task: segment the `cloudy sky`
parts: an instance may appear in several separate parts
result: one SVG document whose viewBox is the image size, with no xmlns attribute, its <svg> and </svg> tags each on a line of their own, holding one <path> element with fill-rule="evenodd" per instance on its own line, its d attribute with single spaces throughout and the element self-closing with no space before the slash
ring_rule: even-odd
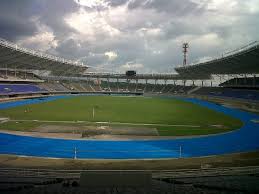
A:
<svg viewBox="0 0 259 194">
<path fill-rule="evenodd" d="M 237 48 L 259 39 L 259 0 L 0 0 L 0 37 L 26 47 L 35 49 L 69 59 L 79 60 L 102 71 L 113 71 L 122 72 L 128 69 L 134 69 L 141 73 L 162 72 L 174 72 L 173 68 L 182 63 L 182 51 L 181 47 L 183 42 L 189 42 L 190 46 L 188 59 L 188 63 L 200 61 L 219 55 L 223 52 Z"/>
</svg>

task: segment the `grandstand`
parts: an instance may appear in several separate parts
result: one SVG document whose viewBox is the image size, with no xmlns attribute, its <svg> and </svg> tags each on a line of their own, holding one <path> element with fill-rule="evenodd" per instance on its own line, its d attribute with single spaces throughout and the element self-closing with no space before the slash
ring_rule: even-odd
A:
<svg viewBox="0 0 259 194">
<path fill-rule="evenodd" d="M 88 65 L 27 49 L 5 40 L 0 39 L 0 94 L 1 124 L 12 131 L 17 128 L 17 134 L 13 136 L 8 133 L 0 134 L 1 145 L 0 152 L 6 165 L 0 166 L 0 181 L 4 186 L 0 188 L 0 192 L 17 193 L 67 193 L 104 192 L 117 193 L 124 189 L 125 193 L 144 192 L 160 193 L 161 189 L 165 193 L 212 193 L 259 192 L 259 187 L 255 186 L 258 179 L 258 153 L 253 153 L 253 157 L 247 158 L 246 153 L 238 153 L 257 151 L 259 147 L 257 140 L 258 115 L 250 113 L 259 111 L 259 42 L 255 42 L 234 51 L 226 53 L 219 57 L 205 62 L 175 68 L 176 73 L 152 74 L 137 74 L 133 76 L 128 76 L 124 73 L 92 73 Z M 100 173 L 95 167 L 95 163 L 81 163 L 80 159 L 109 159 L 96 168 L 101 170 L 104 164 L 109 167 L 101 176 L 107 185 L 98 184 L 102 191 L 83 187 L 85 183 L 82 177 L 90 178 L 83 174 L 91 171 L 96 174 Z M 96 128 L 104 139 L 104 141 L 64 139 L 46 139 L 57 134 L 57 126 L 64 131 L 61 135 L 67 136 L 67 128 L 73 128 L 73 132 L 68 135 L 79 138 L 77 133 L 85 123 L 92 125 L 86 129 L 92 133 Z M 142 119 L 150 113 L 153 120 L 157 121 L 156 112 L 164 116 L 161 120 L 167 122 L 166 117 L 171 112 L 164 107 L 174 109 L 174 105 L 160 99 L 166 99 L 171 102 L 180 103 L 184 110 L 178 111 L 174 118 L 182 114 L 190 116 L 182 120 L 186 123 L 147 123 L 149 118 Z M 141 187 L 136 183 L 112 186 L 108 184 L 109 180 L 106 176 L 113 176 L 117 178 L 123 174 L 130 179 L 133 171 L 145 181 Z M 117 134 L 124 133 L 125 129 L 140 135 L 131 141 L 117 141 L 118 136 L 114 139 L 106 141 L 107 131 Z M 119 163 L 113 164 L 110 159 L 138 159 L 147 163 L 136 165 L 135 161 L 128 166 Z M 135 117 L 146 122 L 130 123 L 129 109 L 134 110 L 134 103 L 141 109 L 140 114 L 135 113 Z M 113 121 L 113 110 L 117 109 L 121 111 L 124 107 L 128 108 L 119 117 L 125 122 Z M 126 96 L 143 96 L 147 99 L 157 99 L 149 104 L 145 101 L 137 101 L 142 98 L 127 98 L 128 107 L 122 99 Z M 204 119 L 195 125 L 187 122 L 202 112 L 206 112 Z M 143 136 L 133 126 L 139 127 L 143 131 L 151 129 L 155 137 Z M 36 157 L 45 158 L 64 158 L 54 162 L 39 162 Z M 39 115 L 42 119 L 47 116 L 58 118 L 57 120 L 46 120 L 39 126 L 40 121 L 35 118 Z M 39 138 L 33 128 L 49 133 L 43 138 Z M 172 126 L 180 137 L 171 137 L 168 130 Z M 97 102 L 97 97 L 85 101 L 84 96 L 106 96 Z M 107 112 L 110 117 L 99 121 L 95 118 Z M 10 120 L 11 124 L 7 125 L 9 118 L 3 117 L 8 114 L 21 117 Z M 72 100 L 68 101 L 71 96 L 77 96 L 79 102 L 76 106 Z M 71 120 L 61 120 L 58 116 L 68 117 L 67 113 L 71 114 Z M 218 125 L 216 118 L 222 117 L 225 125 Z M 68 103 L 67 108 L 62 105 L 55 106 L 54 102 L 62 102 Z M 219 159 L 214 155 L 235 154 L 239 156 L 223 156 Z M 28 156 L 33 158 L 11 158 L 17 155 Z M 55 112 L 32 112 L 36 110 L 52 111 L 59 109 Z M 49 165 L 59 170 L 49 170 L 45 165 Z M 162 111 L 153 103 L 161 103 Z M 197 115 L 191 116 L 189 111 L 196 111 Z M 191 138 L 197 134 L 203 137 L 199 138 Z M 117 101 L 107 97 L 116 96 Z M 218 131 L 218 136 L 209 131 Z M 28 133 L 38 138 L 27 137 Z M 120 171 L 126 166 L 129 171 Z M 241 129 L 232 131 L 237 125 Z M 177 131 L 179 127 L 184 127 L 181 132 Z M 88 110 L 80 113 L 80 108 Z M 38 161 L 31 165 L 30 160 Z M 110 103 L 116 101 L 113 108 Z M 124 132 L 118 131 L 124 127 Z M 194 132 L 196 128 L 202 131 Z M 157 159 L 148 161 L 142 159 Z M 229 184 L 223 184 L 226 179 Z M 184 102 L 177 102 L 180 98 Z M 239 108 L 247 112 L 238 111 Z M 127 140 L 133 137 L 126 136 Z M 235 162 L 235 167 L 230 166 Z M 136 167 L 142 169 L 137 171 Z M 192 102 L 192 106 L 187 105 Z M 87 121 L 82 120 L 87 117 Z M 7 156 L 3 154 L 12 154 Z"/>
<path fill-rule="evenodd" d="M 54 75 L 58 76 L 65 75 L 76 75 L 87 70 L 87 66 L 77 62 L 54 56 L 42 53 L 32 50 L 25 48 L 20 47 L 17 45 L 2 39 L 0 39 L 1 65 L 0 64 L 1 69 L 11 70 L 15 72 L 24 70 L 28 71 L 29 70 L 40 70 L 45 73 L 49 71 Z"/>
<path fill-rule="evenodd" d="M 258 78 L 257 76 L 259 72 L 258 65 L 259 46 L 258 42 L 254 42 L 248 45 L 234 51 L 224 54 L 220 57 L 209 61 L 197 64 L 192 64 L 185 67 L 179 67 L 175 68 L 177 74 L 138 74 L 133 77 L 129 77 L 125 74 L 99 73 L 91 73 L 87 72 L 88 66 L 81 63 L 75 62 L 24 48 L 18 46 L 5 40 L 1 39 L 0 44 L 0 50 L 1 54 L 0 59 L 0 79 L 1 87 L 0 96 L 29 93 L 32 93 L 45 95 L 57 92 L 67 94 L 72 92 L 87 93 L 97 92 L 120 93 L 132 93 L 165 94 L 178 94 L 211 95 L 215 96 L 240 98 L 254 100 L 258 100 Z M 220 80 L 220 83 L 215 86 L 216 80 Z M 209 86 L 204 84 L 209 82 Z M 30 85 L 23 85 L 26 83 Z"/>
</svg>

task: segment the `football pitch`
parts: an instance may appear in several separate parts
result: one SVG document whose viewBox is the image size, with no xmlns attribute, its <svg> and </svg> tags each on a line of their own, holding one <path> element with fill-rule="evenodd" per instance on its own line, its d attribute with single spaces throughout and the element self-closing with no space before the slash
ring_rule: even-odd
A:
<svg viewBox="0 0 259 194">
<path fill-rule="evenodd" d="M 213 134 L 225 132 L 240 128 L 243 125 L 241 121 L 224 114 L 180 99 L 172 98 L 144 97 L 111 96 L 75 96 L 37 104 L 33 104 L 0 110 L 0 118 L 9 118 L 9 121 L 0 124 L 0 129 L 13 130 L 29 131 L 47 123 L 65 126 L 99 126 L 132 127 L 142 129 L 143 127 L 152 129 L 156 129 L 160 136 L 180 136 Z"/>
</svg>

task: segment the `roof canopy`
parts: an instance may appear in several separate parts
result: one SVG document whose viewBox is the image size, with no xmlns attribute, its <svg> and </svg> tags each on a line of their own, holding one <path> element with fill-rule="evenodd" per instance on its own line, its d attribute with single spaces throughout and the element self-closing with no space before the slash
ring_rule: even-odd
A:
<svg viewBox="0 0 259 194">
<path fill-rule="evenodd" d="M 205 62 L 191 65 L 184 67 L 180 67 L 174 69 L 178 72 L 178 73 L 184 77 L 201 77 L 199 78 L 205 77 L 209 75 L 216 74 L 258 74 L 259 72 L 259 43 L 258 41 L 250 44 L 246 46 L 231 52 L 227 53 L 221 57 Z"/>
<path fill-rule="evenodd" d="M 93 73 L 84 73 L 89 67 L 81 63 L 42 53 L 33 50 L 22 48 L 17 45 L 2 39 L 0 39 L 0 68 L 22 70 L 30 71 L 34 70 L 51 71 L 52 76 L 63 77 L 69 76 L 72 77 L 82 77 L 108 78 L 129 79 L 125 74 Z M 174 68 L 178 74 L 138 74 L 134 77 L 130 77 L 130 79 L 148 79 L 181 80 L 185 80 L 210 79 L 212 74 L 259 74 L 259 42 L 254 42 L 246 46 L 231 52 L 225 54 L 218 58 L 206 62 L 189 65 L 185 67 Z"/>
<path fill-rule="evenodd" d="M 32 50 L 20 47 L 18 45 L 14 44 L 0 38 L 0 68 L 16 69 L 35 70 L 42 70 L 51 71 L 55 75 L 71 75 L 81 73 L 83 73 L 88 67 L 82 63 L 77 62 L 54 56 L 42 53 Z"/>
</svg>

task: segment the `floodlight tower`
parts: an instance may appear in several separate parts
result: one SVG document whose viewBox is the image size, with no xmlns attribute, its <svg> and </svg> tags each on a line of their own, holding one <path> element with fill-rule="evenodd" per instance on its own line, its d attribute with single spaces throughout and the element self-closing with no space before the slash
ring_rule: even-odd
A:
<svg viewBox="0 0 259 194">
<path fill-rule="evenodd" d="M 187 56 L 189 45 L 188 43 L 183 43 L 183 48 L 182 46 L 183 50 L 183 57 L 184 55 L 183 62 L 183 66 L 186 66 L 187 62 Z"/>
</svg>

